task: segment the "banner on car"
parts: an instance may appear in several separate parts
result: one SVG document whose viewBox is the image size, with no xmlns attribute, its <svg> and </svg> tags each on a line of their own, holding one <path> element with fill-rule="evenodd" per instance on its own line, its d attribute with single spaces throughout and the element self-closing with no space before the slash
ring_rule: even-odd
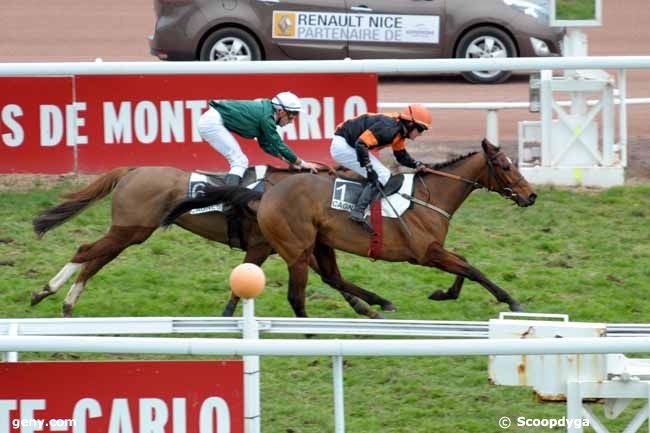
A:
<svg viewBox="0 0 650 433">
<path fill-rule="evenodd" d="M 330 162 L 329 143 L 337 124 L 348 118 L 369 111 L 376 111 L 377 97 L 377 77 L 373 74 L 261 74 L 257 75 L 120 75 L 44 77 L 0 77 L 0 173 L 100 173 L 118 166 L 169 165 L 188 170 L 222 170 L 227 168 L 227 161 L 199 137 L 197 126 L 200 116 L 207 108 L 208 99 L 242 99 L 271 98 L 277 93 L 288 90 L 300 96 L 305 111 L 291 124 L 279 130 L 285 141 L 303 159 Z M 255 141 L 235 136 L 252 164 L 270 164 L 283 166 L 283 162 L 264 153 Z"/>
<path fill-rule="evenodd" d="M 244 433 L 243 361 L 134 361 L 112 362 L 35 362 L 3 363 L 0 368 L 0 432 L 59 432 L 63 431 L 74 432 L 135 433 L 139 432 L 174 433 Z"/>
<path fill-rule="evenodd" d="M 305 11 L 273 11 L 273 38 L 281 38 L 305 40 L 321 40 L 402 43 L 421 43 L 438 44 L 440 39 L 440 16 L 430 15 L 369 14 L 369 13 L 357 14 Z"/>
</svg>

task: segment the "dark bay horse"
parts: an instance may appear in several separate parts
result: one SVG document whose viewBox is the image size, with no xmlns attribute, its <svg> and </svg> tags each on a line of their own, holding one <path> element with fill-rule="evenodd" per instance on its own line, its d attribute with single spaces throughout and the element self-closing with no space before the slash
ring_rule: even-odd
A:
<svg viewBox="0 0 650 433">
<path fill-rule="evenodd" d="M 89 279 L 131 245 L 139 244 L 147 240 L 158 227 L 162 217 L 177 203 L 187 197 L 190 173 L 171 167 L 147 167 L 133 168 L 121 167 L 108 172 L 81 190 L 67 194 L 64 202 L 46 210 L 33 220 L 34 229 L 39 237 L 43 236 L 46 232 L 64 223 L 97 201 L 112 193 L 112 219 L 110 228 L 105 235 L 93 243 L 80 246 L 70 261 L 40 291 L 32 293 L 31 304 L 36 305 L 43 299 L 57 292 L 72 275 L 80 269 L 79 275 L 67 294 L 63 306 L 63 315 L 69 318 Z M 178 225 L 191 232 L 210 240 L 228 244 L 227 220 L 223 213 L 211 212 L 194 215 L 184 215 L 176 221 Z M 374 318 L 382 317 L 348 292 L 352 291 L 363 296 L 365 301 L 380 306 L 385 311 L 391 311 L 396 308 L 387 300 L 345 281 L 338 272 L 332 277 L 324 278 L 324 282 L 339 290 L 347 301 L 357 313 Z M 247 217 L 242 212 L 242 236 L 246 246 L 245 262 L 261 265 L 273 253 L 273 249 L 264 238 L 254 217 Z M 297 172 L 269 167 L 264 179 L 265 189 L 269 189 L 281 180 Z M 231 317 L 240 299 L 232 295 L 222 314 Z M 313 259 L 310 264 L 316 272 L 321 273 Z M 328 176 L 328 171 L 321 171 L 320 176 Z"/>
<path fill-rule="evenodd" d="M 507 303 L 512 311 L 522 311 L 522 306 L 505 291 L 490 280 L 463 257 L 444 248 L 450 218 L 474 189 L 483 188 L 493 191 L 523 207 L 533 205 L 537 197 L 531 187 L 506 155 L 487 140 L 482 141 L 482 152 L 474 152 L 449 162 L 430 167 L 416 176 L 415 206 L 404 213 L 403 220 L 412 235 L 407 235 L 397 219 L 383 219 L 383 247 L 379 260 L 404 261 L 422 266 L 433 267 L 457 275 L 453 285 L 447 291 L 437 290 L 428 297 L 433 300 L 458 299 L 465 277 L 481 284 L 501 302 Z M 256 208 L 258 223 L 266 239 L 287 263 L 290 276 L 288 298 L 297 317 L 305 317 L 305 289 L 307 282 L 309 257 L 315 256 L 322 275 L 337 273 L 334 250 L 341 250 L 366 257 L 369 246 L 369 234 L 357 223 L 350 221 L 346 212 L 331 209 L 330 204 L 333 191 L 333 179 L 303 174 L 285 179 L 264 195 L 256 197 L 238 188 L 218 188 L 207 193 L 201 204 L 239 199 L 243 194 Z M 195 206 L 190 200 L 181 204 L 166 217 L 162 224 L 172 223 L 174 217 Z"/>
</svg>

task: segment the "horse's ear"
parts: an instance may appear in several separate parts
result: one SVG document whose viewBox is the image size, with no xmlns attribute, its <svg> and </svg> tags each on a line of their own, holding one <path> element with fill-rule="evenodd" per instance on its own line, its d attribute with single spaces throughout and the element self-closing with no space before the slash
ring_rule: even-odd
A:
<svg viewBox="0 0 650 433">
<path fill-rule="evenodd" d="M 498 149 L 498 147 L 494 145 L 491 141 L 486 138 L 485 137 L 482 141 L 482 147 L 485 153 L 489 155 L 496 153 Z"/>
</svg>

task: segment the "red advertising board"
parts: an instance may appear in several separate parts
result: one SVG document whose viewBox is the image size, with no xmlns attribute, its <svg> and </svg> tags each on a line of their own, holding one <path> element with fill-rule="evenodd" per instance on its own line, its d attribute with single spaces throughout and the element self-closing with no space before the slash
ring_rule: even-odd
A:
<svg viewBox="0 0 650 433">
<path fill-rule="evenodd" d="M 0 173 L 24 172 L 45 173 L 67 173 L 74 164 L 74 149 L 65 143 L 69 142 L 64 125 L 65 108 L 73 103 L 73 77 L 2 77 L 0 83 Z"/>
<path fill-rule="evenodd" d="M 243 361 L 126 361 L 121 362 L 37 362 L 1 363 L 0 371 L 0 433 L 41 431 L 45 432 L 134 433 L 244 433 Z"/>
<path fill-rule="evenodd" d="M 207 99 L 243 99 L 270 98 L 278 92 L 290 90 L 301 98 L 305 110 L 293 124 L 282 129 L 281 133 L 286 142 L 303 159 L 330 162 L 329 143 L 337 124 L 345 119 L 367 111 L 376 111 L 377 97 L 377 79 L 375 74 L 267 74 L 259 75 L 112 75 L 51 78 L 0 78 L 0 173 L 57 173 L 75 171 L 85 173 L 100 173 L 119 166 L 169 165 L 188 170 L 218 170 L 228 168 L 225 159 L 200 138 L 197 131 L 198 118 L 207 108 Z M 251 164 L 271 164 L 283 166 L 282 162 L 264 153 L 254 141 L 237 137 Z"/>
</svg>

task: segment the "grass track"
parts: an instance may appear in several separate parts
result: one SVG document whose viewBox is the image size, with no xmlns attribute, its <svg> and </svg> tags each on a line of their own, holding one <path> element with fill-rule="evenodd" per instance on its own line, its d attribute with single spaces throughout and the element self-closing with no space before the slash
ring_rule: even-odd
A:
<svg viewBox="0 0 650 433">
<path fill-rule="evenodd" d="M 649 322 L 650 302 L 650 185 L 577 192 L 547 188 L 538 190 L 539 200 L 533 208 L 519 209 L 494 194 L 475 192 L 453 219 L 447 247 L 463 255 L 532 311 L 569 314 L 574 321 Z M 538 405 L 529 389 L 488 386 L 485 357 L 411 358 L 347 358 L 345 372 L 346 427 L 349 433 L 384 432 L 498 432 L 499 417 L 556 418 L 564 415 L 565 405 Z M 148 242 L 129 249 L 92 280 L 74 312 L 79 316 L 209 316 L 219 314 L 228 296 L 227 276 L 243 255 L 190 234 L 178 228 L 156 232 Z M 59 317 L 66 288 L 34 308 L 29 307 L 30 292 L 42 286 L 66 263 L 80 244 L 94 241 L 108 228 L 110 211 L 108 199 L 37 241 L 29 223 L 39 211 L 57 202 L 57 194 L 72 187 L 64 184 L 53 190 L 35 190 L 29 193 L 0 193 L 0 310 L 3 317 Z M 338 254 L 344 276 L 391 299 L 399 309 L 389 318 L 451 320 L 488 320 L 506 309 L 478 285 L 467 282 L 458 302 L 434 303 L 425 298 L 432 290 L 450 286 L 453 276 L 407 264 L 376 262 L 346 254 Z M 330 359 L 321 357 L 293 358 L 269 357 L 262 360 L 263 431 L 277 433 L 311 433 L 333 431 Z M 264 267 L 269 285 L 256 304 L 259 316 L 292 316 L 286 297 L 286 268 L 279 258 L 271 258 Z M 341 297 L 311 274 L 307 310 L 313 317 L 356 317 Z M 127 359 L 136 357 L 80 354 L 21 354 L 22 359 Z M 611 430 L 621 430 L 630 419 L 630 414 L 607 424 Z M 529 433 L 533 430 L 514 426 L 508 431 Z M 596 404 L 596 412 L 602 414 L 602 407 Z"/>
</svg>

